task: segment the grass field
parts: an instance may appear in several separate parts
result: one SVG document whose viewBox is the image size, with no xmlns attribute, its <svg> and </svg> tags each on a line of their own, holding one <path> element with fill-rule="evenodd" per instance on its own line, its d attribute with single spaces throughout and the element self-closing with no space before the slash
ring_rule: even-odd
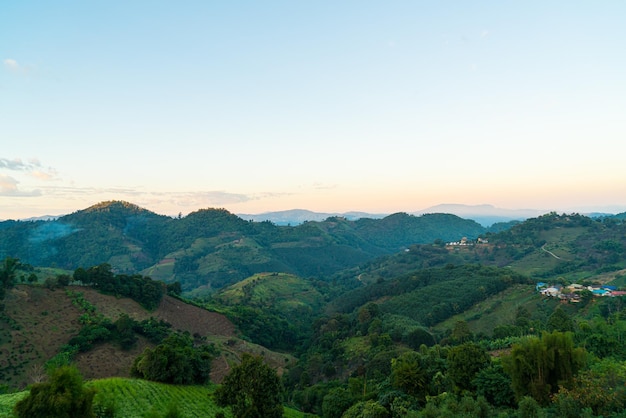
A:
<svg viewBox="0 0 626 418">
<path fill-rule="evenodd" d="M 435 331 L 442 331 L 446 329 L 452 329 L 457 321 L 463 320 L 467 322 L 471 331 L 475 333 L 481 333 L 490 334 L 495 326 L 506 324 L 510 324 L 514 323 L 517 307 L 524 306 L 532 313 L 538 303 L 543 303 L 539 295 L 531 285 L 516 285 L 487 299 L 476 304 L 466 311 L 452 317 L 434 327 Z"/>
<path fill-rule="evenodd" d="M 113 416 L 124 418 L 141 418 L 164 417 L 168 411 L 177 411 L 180 417 L 192 418 L 201 417 L 214 417 L 218 411 L 222 411 L 226 417 L 233 417 L 228 409 L 218 407 L 213 400 L 211 395 L 217 387 L 216 385 L 202 386 L 191 386 L 169 385 L 136 379 L 120 378 L 109 378 L 86 382 L 85 386 L 97 389 L 94 401 L 95 406 L 112 405 L 115 412 Z M 12 414 L 13 406 L 29 392 L 23 391 L 17 393 L 0 395 L 0 418 L 11 418 L 15 416 Z M 305 417 L 302 413 L 285 407 L 285 417 L 292 418 Z"/>
</svg>

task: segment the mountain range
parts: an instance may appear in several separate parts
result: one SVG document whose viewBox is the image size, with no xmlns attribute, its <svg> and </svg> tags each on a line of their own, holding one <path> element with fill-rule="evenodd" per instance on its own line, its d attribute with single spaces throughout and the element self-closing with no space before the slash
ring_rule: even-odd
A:
<svg viewBox="0 0 626 418">
<path fill-rule="evenodd" d="M 275 271 L 291 273 L 304 277 L 327 277 L 340 270 L 360 264 L 382 255 L 395 253 L 415 244 L 432 242 L 436 240 L 453 241 L 466 237 L 474 239 L 488 230 L 474 221 L 447 214 L 427 214 L 419 216 L 397 213 L 379 219 L 365 218 L 350 220 L 343 217 L 327 217 L 322 221 L 312 221 L 292 226 L 281 226 L 268 221 L 258 222 L 245 220 L 223 209 L 203 209 L 178 218 L 159 215 L 128 202 L 113 201 L 104 202 L 50 221 L 0 221 L 0 257 L 15 257 L 29 264 L 39 266 L 54 266 L 71 270 L 82 267 L 108 263 L 117 271 L 128 273 L 141 272 L 159 280 L 170 281 L 178 279 L 186 290 L 202 288 L 212 289 L 236 282 L 258 272 Z"/>
<path fill-rule="evenodd" d="M 489 204 L 474 205 L 456 204 L 440 204 L 420 210 L 407 213 L 418 216 L 426 214 L 441 213 L 452 214 L 465 219 L 473 220 L 485 227 L 501 222 L 520 221 L 552 212 L 550 210 L 536 209 L 511 209 L 499 208 Z M 322 221 L 330 217 L 343 217 L 349 220 L 356 220 L 362 218 L 380 219 L 390 214 L 380 213 L 353 212 L 335 213 L 316 212 L 304 209 L 294 209 L 290 210 L 267 212 L 259 214 L 237 214 L 240 218 L 258 222 L 269 221 L 279 225 L 297 225 L 309 221 Z M 583 213 L 590 217 L 609 216 L 613 213 L 594 212 L 595 213 Z"/>
</svg>

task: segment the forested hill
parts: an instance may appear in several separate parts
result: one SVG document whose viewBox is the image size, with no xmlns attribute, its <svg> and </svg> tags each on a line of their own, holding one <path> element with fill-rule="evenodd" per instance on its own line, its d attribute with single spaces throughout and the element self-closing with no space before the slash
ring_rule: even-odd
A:
<svg viewBox="0 0 626 418">
<path fill-rule="evenodd" d="M 405 251 L 380 257 L 355 268 L 343 270 L 333 276 L 333 280 L 350 287 L 396 278 L 425 268 L 472 263 L 506 268 L 539 281 L 546 281 L 566 278 L 570 280 L 582 280 L 596 275 L 622 271 L 626 266 L 626 223 L 618 217 L 591 218 L 576 214 L 563 214 L 549 213 L 517 224 L 506 230 L 495 233 L 489 232 L 484 234 L 480 242 L 454 243 L 438 242 L 412 245 Z"/>
<path fill-rule="evenodd" d="M 168 281 L 179 280 L 187 290 L 202 287 L 214 288 L 238 281 L 258 272 L 272 271 L 292 273 L 305 277 L 324 278 L 340 270 L 358 265 L 385 254 L 395 253 L 411 245 L 439 240 L 457 240 L 463 237 L 474 238 L 486 232 L 485 228 L 473 221 L 446 214 L 433 214 L 416 216 L 400 213 L 381 219 L 363 219 L 352 221 L 337 217 L 318 222 L 309 222 L 296 226 L 277 226 L 271 223 L 246 221 L 223 209 L 203 209 L 183 217 L 173 218 L 156 214 L 127 202 L 104 202 L 54 220 L 42 221 L 0 221 L 0 257 L 13 257 L 34 266 L 52 266 L 71 270 L 81 267 L 108 263 L 116 272 L 142 272 L 154 278 Z"/>
</svg>

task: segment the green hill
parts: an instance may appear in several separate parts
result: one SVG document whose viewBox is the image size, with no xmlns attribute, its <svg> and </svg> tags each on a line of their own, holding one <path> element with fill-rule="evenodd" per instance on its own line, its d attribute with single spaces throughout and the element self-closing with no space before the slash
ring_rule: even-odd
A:
<svg viewBox="0 0 626 418">
<path fill-rule="evenodd" d="M 290 274 L 278 273 L 265 273 L 255 275 L 235 284 L 222 289 L 210 298 L 207 306 L 222 311 L 237 325 L 241 332 L 255 342 L 269 348 L 284 350 L 291 352 L 306 339 L 310 331 L 310 324 L 317 318 L 326 302 L 325 297 L 320 291 L 319 284 Z"/>
<path fill-rule="evenodd" d="M 504 231 L 484 233 L 479 242 L 468 240 L 467 244 L 438 242 L 411 246 L 403 252 L 377 258 L 355 268 L 343 270 L 334 275 L 333 279 L 349 287 L 355 287 L 408 274 L 414 270 L 451 264 L 458 265 L 469 263 L 505 267 L 539 281 L 555 280 L 560 277 L 572 281 L 588 280 L 602 273 L 618 272 L 626 267 L 626 223 L 613 218 L 594 219 L 579 215 L 551 213 L 519 223 Z"/>
<path fill-rule="evenodd" d="M 418 216 L 395 214 L 382 219 L 361 219 L 353 222 L 342 218 L 331 218 L 321 222 L 309 222 L 296 226 L 277 226 L 267 222 L 246 221 L 222 209 L 202 209 L 179 218 L 158 215 L 127 202 L 112 201 L 101 203 L 54 220 L 21 222 L 15 221 L 0 222 L 0 259 L 9 256 L 34 266 L 62 268 L 68 270 L 107 263 L 118 273 L 141 273 L 166 282 L 180 281 L 185 291 L 201 288 L 208 293 L 258 273 L 267 272 L 280 272 L 324 279 L 341 270 L 357 266 L 382 255 L 394 253 L 416 243 L 427 243 L 437 239 L 456 240 L 464 236 L 475 238 L 486 230 L 475 222 L 450 215 L 434 214 Z"/>
</svg>

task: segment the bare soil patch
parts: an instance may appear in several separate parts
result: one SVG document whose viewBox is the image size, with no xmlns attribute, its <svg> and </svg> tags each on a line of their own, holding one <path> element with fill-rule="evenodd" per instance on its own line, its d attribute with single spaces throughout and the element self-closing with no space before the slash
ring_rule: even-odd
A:
<svg viewBox="0 0 626 418">
<path fill-rule="evenodd" d="M 77 335 L 82 326 L 78 320 L 84 313 L 82 309 L 73 305 L 72 300 L 63 289 L 52 290 L 39 286 L 19 285 L 8 291 L 4 301 L 5 309 L 0 319 L 0 382 L 20 389 L 44 376 L 43 366 L 49 359 L 58 354 L 62 345 L 67 344 L 72 337 Z M 166 295 L 157 309 L 150 312 L 131 299 L 102 294 L 88 287 L 70 286 L 72 292 L 80 292 L 87 301 L 96 307 L 96 312 L 114 321 L 123 313 L 139 321 L 152 317 L 169 322 L 174 330 L 184 331 L 207 338 L 207 342 L 214 342 L 220 349 L 222 354 L 212 362 L 211 381 L 220 383 L 234 365 L 239 364 L 243 352 L 262 356 L 266 362 L 280 373 L 293 360 L 292 356 L 274 352 L 263 347 L 238 338 L 234 324 L 224 315 L 206 310 Z M 152 344 L 140 337 L 136 346 L 126 352 L 112 343 L 99 344 L 88 352 L 78 354 L 74 361 L 86 380 L 117 376 L 128 377 L 134 359 Z"/>
<path fill-rule="evenodd" d="M 21 388 L 31 383 L 34 376 L 29 376 L 32 370 L 36 369 L 60 351 L 60 347 L 68 342 L 71 337 L 77 334 L 81 326 L 78 321 L 81 312 L 73 306 L 63 290 L 54 291 L 41 287 L 18 285 L 8 291 L 4 301 L 5 306 L 4 316 L 0 322 L 0 327 L 4 328 L 4 337 L 0 343 L 0 383 L 5 383 L 11 386 Z"/>
</svg>

